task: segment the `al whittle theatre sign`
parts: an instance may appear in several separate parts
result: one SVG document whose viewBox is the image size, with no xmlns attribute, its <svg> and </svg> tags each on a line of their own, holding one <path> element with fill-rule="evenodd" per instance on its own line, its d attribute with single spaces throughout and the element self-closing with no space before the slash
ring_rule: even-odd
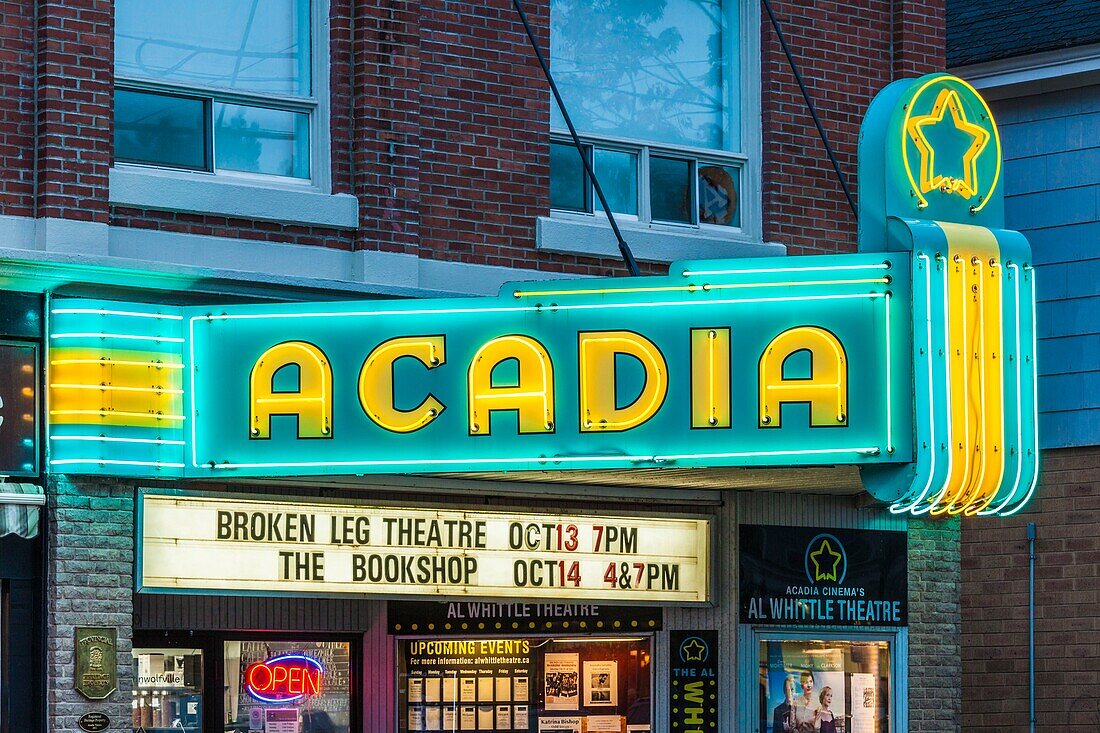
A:
<svg viewBox="0 0 1100 733">
<path fill-rule="evenodd" d="M 499 513 L 294 502 L 271 499 L 243 500 L 147 491 L 140 495 L 138 522 L 138 590 L 144 592 L 180 592 L 194 590 L 228 592 L 341 594 L 345 593 L 480 598 L 491 597 L 695 603 L 709 601 L 710 519 L 700 518 L 653 518 Z"/>
<path fill-rule="evenodd" d="M 176 307 L 97 300 L 54 299 L 50 317 L 50 470 L 163 478 L 219 478 L 294 475 L 732 466 L 858 465 L 869 491 L 901 513 L 1012 514 L 1031 497 L 1038 471 L 1035 407 L 1034 284 L 1029 247 L 1020 234 L 1004 230 L 999 138 L 988 106 L 964 81 L 941 74 L 893 83 L 874 100 L 864 125 L 860 151 L 860 253 L 809 257 L 676 262 L 665 277 L 506 284 L 497 298 Z"/>
</svg>

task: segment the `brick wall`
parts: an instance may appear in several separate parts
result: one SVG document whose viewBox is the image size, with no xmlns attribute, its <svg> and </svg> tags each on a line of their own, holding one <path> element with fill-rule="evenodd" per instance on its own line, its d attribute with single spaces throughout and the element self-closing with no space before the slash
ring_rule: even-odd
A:
<svg viewBox="0 0 1100 733">
<path fill-rule="evenodd" d="M 1095 517 L 1100 505 L 1100 447 L 1051 450 L 1044 453 L 1040 486 L 1028 510 L 1012 517 L 966 522 L 963 534 L 963 560 L 964 726 L 967 731 L 1027 730 L 1028 714 L 1028 550 L 1026 523 L 1036 523 L 1035 618 L 1037 730 L 1047 731 L 1094 731 L 1100 728 L 1100 701 L 1095 692 L 1100 681 L 1100 542 Z"/>
<path fill-rule="evenodd" d="M 956 518 L 947 520 L 915 520 L 910 522 L 908 541 L 909 596 L 910 607 L 908 688 L 909 730 L 913 733 L 948 733 L 961 730 L 962 701 L 961 697 L 962 671 L 960 659 L 960 520 Z"/>
<path fill-rule="evenodd" d="M 620 261 L 537 252 L 534 246 L 534 219 L 548 211 L 548 90 L 511 4 L 394 0 L 330 0 L 332 182 L 334 191 L 355 193 L 362 202 L 358 232 L 108 206 L 107 177 L 111 156 L 112 17 L 110 0 L 44 0 L 37 5 L 37 47 L 30 0 L 18 3 L 0 2 L 5 42 L 0 85 L 8 123 L 0 134 L 0 159 L 8 172 L 1 184 L 0 213 L 21 215 L 60 216 L 135 227 L 326 246 L 417 253 L 428 258 L 594 274 L 623 272 Z M 943 0 L 860 0 L 856 2 L 779 0 L 773 3 L 854 192 L 858 126 L 871 96 L 897 75 L 914 75 L 942 68 Z M 765 238 L 790 245 L 791 253 L 852 250 L 856 226 L 767 17 L 762 25 L 762 99 Z M 543 49 L 549 46 L 549 0 L 525 4 Z M 38 48 L 37 148 L 32 141 L 34 48 Z M 38 158 L 37 198 L 33 190 L 35 154 Z"/>
<path fill-rule="evenodd" d="M 944 69 L 944 0 L 881 0 L 833 1 L 773 0 L 772 6 L 854 197 L 859 195 L 856 166 L 859 126 L 873 95 L 893 80 L 905 76 L 916 76 Z M 762 10 L 762 91 L 764 206 L 764 239 L 784 243 L 792 254 L 856 250 L 856 223 L 766 11 Z"/>
<path fill-rule="evenodd" d="M 93 710 L 105 712 L 112 721 L 112 730 L 129 729 L 132 676 L 131 642 L 134 544 L 133 488 L 103 483 L 79 483 L 59 475 L 48 483 L 47 570 L 47 713 L 50 733 L 78 733 L 76 719 L 84 713 Z M 74 629 L 79 626 L 115 627 L 118 631 L 118 691 L 105 701 L 89 701 L 74 690 Z"/>
<path fill-rule="evenodd" d="M 4 0 L 0 5 L 0 118 L 4 121 L 0 129 L 0 168 L 4 173 L 0 178 L 0 213 L 19 216 L 34 216 L 34 63 L 35 54 L 34 16 L 30 7 L 21 0 Z"/>
</svg>

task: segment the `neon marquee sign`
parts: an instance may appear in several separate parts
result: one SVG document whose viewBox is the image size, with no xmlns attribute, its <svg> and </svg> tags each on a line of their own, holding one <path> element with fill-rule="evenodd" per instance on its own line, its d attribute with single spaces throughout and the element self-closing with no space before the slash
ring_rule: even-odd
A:
<svg viewBox="0 0 1100 733">
<path fill-rule="evenodd" d="M 1021 510 L 1037 486 L 1035 286 L 1030 247 L 1021 234 L 1005 230 L 1000 140 L 989 107 L 967 83 L 944 73 L 892 83 L 872 103 L 861 134 L 859 254 L 675 262 L 667 276 L 506 284 L 496 298 L 175 307 L 96 300 L 54 299 L 50 322 L 50 468 L 55 471 L 162 478 L 224 478 L 298 475 L 832 465 L 858 465 L 868 491 L 900 514 L 1012 514 Z"/>
<path fill-rule="evenodd" d="M 265 661 L 252 663 L 245 671 L 245 688 L 248 694 L 255 699 L 267 703 L 291 703 L 308 696 L 320 695 L 322 691 L 324 671 L 321 663 L 316 659 L 304 655 L 291 654 L 274 657 Z"/>
</svg>

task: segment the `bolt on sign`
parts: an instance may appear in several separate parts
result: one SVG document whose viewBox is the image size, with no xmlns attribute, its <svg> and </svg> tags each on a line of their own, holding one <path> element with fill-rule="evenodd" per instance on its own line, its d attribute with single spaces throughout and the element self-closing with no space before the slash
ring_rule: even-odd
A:
<svg viewBox="0 0 1100 733">
<path fill-rule="evenodd" d="M 163 478 L 736 466 L 857 465 L 870 492 L 898 512 L 920 514 L 1012 514 L 1026 504 L 1036 484 L 1034 281 L 1029 246 L 1020 234 L 1004 230 L 999 136 L 987 104 L 962 79 L 940 74 L 893 83 L 873 101 L 860 140 L 860 254 L 676 262 L 667 276 L 507 284 L 496 298 L 175 307 L 96 300 L 55 300 L 50 315 L 50 467 L 56 471 Z"/>
<path fill-rule="evenodd" d="M 101 700 L 106 698 L 117 690 L 117 629 L 102 627 L 77 627 L 75 631 L 75 655 L 74 686 L 81 695 L 92 700 Z"/>
<path fill-rule="evenodd" d="M 367 507 L 325 502 L 304 503 L 262 498 L 243 500 L 150 491 L 141 493 L 138 516 L 138 590 L 142 592 L 183 592 L 200 589 L 215 592 L 406 595 L 473 598 L 550 599 L 701 603 L 710 601 L 711 519 L 480 512 L 399 507 Z"/>
</svg>

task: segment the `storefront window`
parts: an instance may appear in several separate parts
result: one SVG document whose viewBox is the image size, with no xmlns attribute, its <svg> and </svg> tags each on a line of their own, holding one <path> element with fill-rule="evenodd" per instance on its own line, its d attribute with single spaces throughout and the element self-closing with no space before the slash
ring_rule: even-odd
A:
<svg viewBox="0 0 1100 733">
<path fill-rule="evenodd" d="M 891 678 L 889 641 L 874 641 L 763 640 L 759 646 L 760 733 L 889 733 L 891 729 Z"/>
<path fill-rule="evenodd" d="M 349 733 L 351 717 L 350 644 L 346 642 L 295 642 L 256 640 L 252 641 L 228 641 L 224 643 L 225 712 L 226 720 L 225 731 L 277 733 Z"/>
<path fill-rule="evenodd" d="M 651 728 L 652 653 L 650 637 L 616 638 L 591 637 L 569 638 L 522 637 L 502 639 L 408 639 L 400 642 L 399 699 L 399 731 L 422 731 L 614 731 L 649 732 Z"/>
<path fill-rule="evenodd" d="M 203 709 L 202 691 L 203 685 L 203 662 L 201 650 L 172 648 L 164 649 L 141 648 L 132 650 L 135 685 L 132 702 L 131 722 L 133 731 L 180 730 L 200 732 Z"/>
</svg>

